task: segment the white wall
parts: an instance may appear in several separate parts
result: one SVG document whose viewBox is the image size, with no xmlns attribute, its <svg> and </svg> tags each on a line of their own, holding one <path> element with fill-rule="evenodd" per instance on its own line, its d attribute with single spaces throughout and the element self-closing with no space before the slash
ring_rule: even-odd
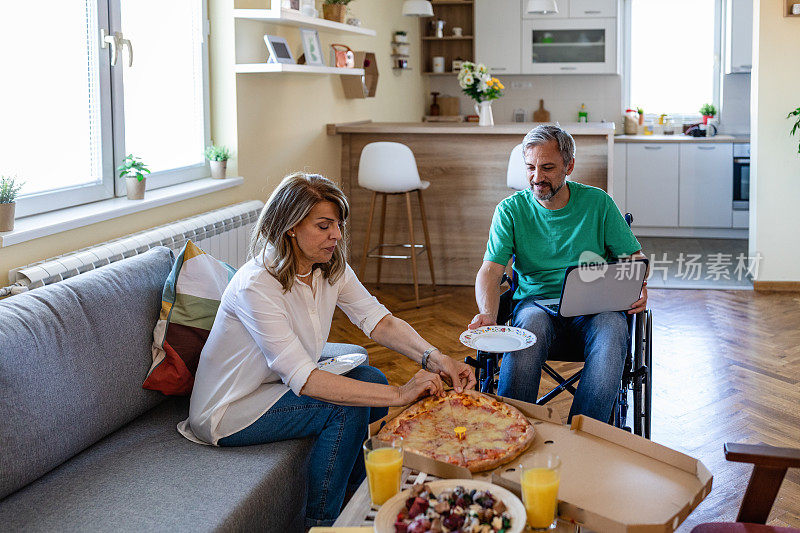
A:
<svg viewBox="0 0 800 533">
<path fill-rule="evenodd" d="M 797 150 L 800 138 L 788 136 L 791 122 L 786 119 L 786 114 L 800 105 L 800 53 L 800 17 L 788 18 L 782 16 L 783 1 L 771 0 L 755 0 L 754 5 L 754 63 L 752 75 L 752 115 L 751 168 L 752 172 L 750 220 L 750 253 L 760 252 L 763 257 L 756 281 L 800 281 L 800 187 L 800 155 Z"/>
<path fill-rule="evenodd" d="M 524 109 L 526 113 L 526 121 L 532 121 L 533 111 L 539 108 L 539 99 L 544 99 L 544 106 L 551 114 L 551 120 L 564 123 L 577 121 L 577 114 L 583 102 L 588 108 L 590 122 L 606 121 L 621 124 L 622 116 L 622 94 L 621 75 L 497 75 L 498 79 L 505 85 L 504 96 L 493 102 L 492 106 L 495 123 L 512 123 L 513 111 L 518 108 Z M 471 99 L 462 93 L 455 76 L 429 76 L 426 108 L 431 103 L 430 92 L 437 91 L 446 96 L 461 96 L 461 114 L 474 114 L 473 104 Z M 423 114 L 427 114 L 427 110 L 423 110 Z"/>
</svg>

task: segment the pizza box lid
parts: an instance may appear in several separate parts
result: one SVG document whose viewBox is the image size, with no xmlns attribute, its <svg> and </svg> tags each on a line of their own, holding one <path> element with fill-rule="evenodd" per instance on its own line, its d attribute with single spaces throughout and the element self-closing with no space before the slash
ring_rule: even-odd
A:
<svg viewBox="0 0 800 533">
<path fill-rule="evenodd" d="M 536 432 L 534 442 L 522 455 L 492 471 L 473 474 L 466 468 L 438 461 L 409 452 L 404 453 L 404 466 L 443 478 L 463 479 L 474 478 L 492 482 L 520 495 L 519 469 L 533 453 L 545 451 L 557 454 L 562 462 L 559 492 L 559 515 L 561 519 L 595 531 L 614 532 L 673 532 L 711 491 L 713 477 L 701 462 L 689 456 L 644 438 L 584 416 L 574 416 L 571 426 L 563 425 L 559 416 L 549 406 L 541 406 L 507 398 L 490 395 L 520 410 L 534 425 Z M 370 435 L 374 435 L 387 422 L 402 412 L 401 408 L 390 410 L 388 416 L 370 425 Z"/>
</svg>

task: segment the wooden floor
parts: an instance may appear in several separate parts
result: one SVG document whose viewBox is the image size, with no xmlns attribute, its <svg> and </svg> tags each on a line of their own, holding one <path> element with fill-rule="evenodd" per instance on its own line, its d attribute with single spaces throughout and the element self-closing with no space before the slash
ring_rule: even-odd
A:
<svg viewBox="0 0 800 533">
<path fill-rule="evenodd" d="M 700 522 L 735 520 L 751 466 L 724 461 L 723 443 L 731 441 L 800 448 L 800 293 L 755 293 L 751 291 L 673 290 L 651 290 L 649 303 L 654 315 L 653 381 L 654 385 L 652 440 L 681 451 L 701 460 L 714 475 L 714 487 L 711 493 L 679 529 L 686 532 Z M 421 288 L 421 296 L 428 297 L 419 310 L 414 307 L 412 286 L 384 285 L 379 288 L 367 286 L 396 316 L 408 321 L 425 338 L 451 356 L 460 359 L 473 352 L 459 343 L 458 337 L 477 310 L 472 287 L 441 287 L 433 294 L 428 287 Z M 393 384 L 404 383 L 418 368 L 414 363 L 366 338 L 341 312 L 337 311 L 332 328 L 330 341 L 359 343 L 369 350 L 371 364 L 381 369 Z M 800 469 L 788 471 L 770 517 L 769 524 L 800 528 Z M 571 397 L 552 403 L 566 420 Z M 553 383 L 545 376 L 542 380 L 542 388 Z M 569 368 L 564 364 L 556 370 Z"/>
</svg>

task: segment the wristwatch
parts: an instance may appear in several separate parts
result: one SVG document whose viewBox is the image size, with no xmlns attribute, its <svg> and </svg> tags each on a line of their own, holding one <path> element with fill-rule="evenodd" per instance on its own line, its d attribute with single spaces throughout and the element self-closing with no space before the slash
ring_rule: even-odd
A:
<svg viewBox="0 0 800 533">
<path fill-rule="evenodd" d="M 427 370 L 428 370 L 427 365 L 429 357 L 434 351 L 438 351 L 438 348 L 434 347 L 424 351 L 422 357 L 421 361 L 421 365 L 422 369 Z"/>
</svg>

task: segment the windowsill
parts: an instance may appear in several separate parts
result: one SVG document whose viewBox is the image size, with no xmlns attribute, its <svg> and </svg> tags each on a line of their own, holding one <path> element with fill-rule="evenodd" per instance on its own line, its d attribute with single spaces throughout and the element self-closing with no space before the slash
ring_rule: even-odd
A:
<svg viewBox="0 0 800 533">
<path fill-rule="evenodd" d="M 105 200 L 88 204 L 22 218 L 15 221 L 15 229 L 9 232 L 0 233 L 0 248 L 5 247 L 54 234 L 169 204 L 191 198 L 241 185 L 245 179 L 241 177 L 229 177 L 225 179 L 206 178 L 183 183 L 146 192 L 144 200 L 129 200 L 124 197 Z"/>
</svg>

